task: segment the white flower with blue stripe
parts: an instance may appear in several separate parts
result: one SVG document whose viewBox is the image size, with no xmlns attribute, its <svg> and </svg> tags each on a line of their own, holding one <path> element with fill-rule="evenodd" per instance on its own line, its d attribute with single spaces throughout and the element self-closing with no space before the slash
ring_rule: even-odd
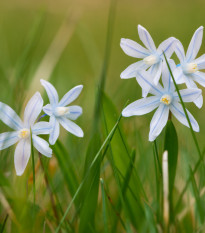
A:
<svg viewBox="0 0 205 233">
<path fill-rule="evenodd" d="M 205 87 L 205 73 L 200 71 L 200 70 L 205 69 L 205 54 L 196 59 L 196 57 L 200 48 L 202 43 L 203 32 L 203 28 L 201 25 L 195 32 L 192 38 L 187 51 L 186 56 L 183 46 L 179 40 L 177 43 L 175 49 L 175 51 L 180 61 L 180 63 L 175 70 L 173 74 L 176 80 L 177 84 L 185 83 L 188 89 L 189 88 L 197 88 L 196 82 Z M 203 98 L 201 94 L 194 102 L 195 103 L 197 107 L 201 108 L 203 104 Z"/>
<path fill-rule="evenodd" d="M 171 79 L 170 74 L 167 67 L 164 62 L 162 73 L 162 79 L 163 87 L 159 84 L 155 86 L 152 82 L 152 77 L 147 78 L 147 72 L 143 71 L 139 72 L 139 78 L 142 84 L 149 85 L 150 87 L 150 92 L 153 96 L 146 97 L 136 101 L 130 104 L 123 110 L 122 114 L 124 117 L 128 117 L 136 115 L 143 115 L 152 111 L 157 108 L 157 109 L 151 121 L 150 128 L 149 136 L 149 140 L 152 141 L 160 134 L 162 130 L 165 126 L 168 120 L 169 112 L 170 112 L 184 125 L 189 127 L 188 122 L 185 115 L 178 96 L 177 92 L 175 91 L 175 87 Z M 184 102 L 192 102 L 200 96 L 202 90 L 194 88 L 195 89 L 188 89 L 180 90 L 180 93 Z M 199 132 L 199 125 L 189 111 L 187 110 L 190 121 L 192 125 L 194 131 Z"/>
<path fill-rule="evenodd" d="M 73 122 L 70 120 L 76 120 L 82 113 L 82 108 L 79 106 L 74 105 L 72 106 L 67 106 L 72 102 L 78 97 L 82 90 L 83 86 L 79 85 L 73 88 L 63 96 L 59 103 L 59 99 L 58 94 L 57 92 L 53 85 L 47 81 L 41 79 L 41 83 L 44 87 L 47 93 L 50 103 L 43 107 L 43 111 L 49 116 L 50 116 L 50 122 L 52 126 L 52 130 L 50 134 L 49 141 L 51 145 L 55 144 L 56 141 L 59 136 L 60 130 L 60 124 L 68 131 L 78 137 L 82 137 L 85 135 L 84 134 L 81 128 Z"/>
<path fill-rule="evenodd" d="M 33 97 L 29 101 L 24 112 L 24 121 L 21 120 L 14 110 L 4 103 L 0 102 L 0 119 L 7 125 L 16 131 L 11 132 L 7 132 L 0 134 L 0 150 L 7 148 L 14 144 L 18 142 L 14 155 L 14 159 L 15 169 L 18 176 L 22 175 L 27 165 L 31 152 L 31 140 L 30 136 L 32 132 L 33 146 L 42 154 L 48 157 L 52 157 L 52 150 L 47 142 L 43 139 L 36 135 L 43 134 L 49 134 L 51 129 L 50 123 L 46 122 L 39 122 L 35 123 L 38 116 L 42 110 L 43 104 L 43 100 L 39 92 L 36 92 Z"/>
<path fill-rule="evenodd" d="M 164 57 L 163 52 L 164 52 L 168 60 L 170 58 L 174 51 L 176 39 L 173 37 L 171 37 L 161 43 L 157 49 L 152 38 L 148 31 L 143 27 L 140 25 L 138 25 L 138 33 L 141 41 L 142 41 L 146 48 L 142 47 L 141 45 L 134 41 L 129 39 L 126 39 L 122 38 L 120 44 L 121 47 L 126 54 L 132 57 L 138 58 L 142 58 L 142 60 L 136 62 L 127 67 L 120 75 L 122 79 L 126 79 L 136 77 L 136 79 L 139 83 L 138 75 L 138 71 L 142 70 L 146 70 L 149 69 L 149 72 L 152 76 L 153 81 L 155 85 L 157 85 L 159 81 L 162 71 L 162 66 L 164 59 Z M 143 97 L 144 97 L 148 94 L 149 90 L 147 90 L 142 86 L 141 86 L 143 91 L 142 93 Z M 141 85 L 140 82 L 139 85 Z"/>
</svg>

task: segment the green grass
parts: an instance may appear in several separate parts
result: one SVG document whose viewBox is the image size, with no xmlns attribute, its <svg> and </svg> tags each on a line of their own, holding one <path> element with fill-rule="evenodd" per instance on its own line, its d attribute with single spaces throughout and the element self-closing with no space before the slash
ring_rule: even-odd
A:
<svg viewBox="0 0 205 233">
<path fill-rule="evenodd" d="M 173 118 L 153 144 L 148 141 L 149 125 L 153 113 L 138 117 L 122 118 L 121 112 L 125 105 L 141 97 L 141 91 L 135 79 L 121 80 L 119 75 L 127 66 L 136 61 L 123 53 L 119 45 L 121 38 L 129 38 L 139 42 L 137 31 L 137 24 L 145 26 L 153 37 L 157 45 L 169 36 L 174 36 L 180 39 L 186 49 L 193 33 L 199 25 L 204 25 L 205 19 L 204 11 L 205 3 L 197 1 L 149 1 L 145 3 L 136 1 L 82 1 L 77 4 L 75 1 L 68 3 L 61 0 L 57 3 L 43 4 L 39 1 L 29 3 L 23 2 L 0 3 L 0 40 L 0 101 L 9 105 L 22 116 L 26 101 L 39 89 L 46 105 L 48 100 L 37 79 L 46 78 L 53 83 L 61 97 L 71 88 L 80 84 L 84 85 L 81 95 L 74 103 L 83 107 L 83 114 L 76 122 L 83 130 L 85 134 L 84 138 L 78 138 L 61 129 L 61 136 L 53 147 L 53 157 L 49 159 L 40 155 L 34 150 L 24 174 L 20 177 L 16 176 L 14 168 L 14 146 L 0 152 L 0 232 L 10 233 L 43 232 L 78 232 L 83 233 L 91 232 L 108 233 L 125 232 L 129 233 L 140 232 L 180 232 L 189 233 L 205 231 L 204 217 L 205 183 L 203 162 L 205 134 L 204 116 L 205 112 L 204 107 L 197 109 L 192 103 L 186 106 L 198 121 L 201 131 L 195 135 L 190 129 L 182 125 Z M 170 190 L 170 221 L 167 229 L 163 217 L 162 154 L 166 148 L 169 152 Z M 11 130 L 0 122 L 1 133 Z M 199 55 L 205 52 L 205 43 L 203 42 Z"/>
</svg>

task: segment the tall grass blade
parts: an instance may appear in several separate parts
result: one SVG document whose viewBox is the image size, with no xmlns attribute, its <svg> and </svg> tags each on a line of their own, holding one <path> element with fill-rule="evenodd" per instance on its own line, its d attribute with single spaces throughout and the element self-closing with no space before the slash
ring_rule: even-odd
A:
<svg viewBox="0 0 205 233">
<path fill-rule="evenodd" d="M 104 181 L 102 178 L 100 179 L 101 187 L 102 201 L 103 215 L 103 219 L 104 225 L 103 223 L 104 227 L 104 233 L 108 233 L 109 232 L 108 227 L 108 221 L 107 210 L 107 206 L 105 192 L 104 185 Z"/>
</svg>

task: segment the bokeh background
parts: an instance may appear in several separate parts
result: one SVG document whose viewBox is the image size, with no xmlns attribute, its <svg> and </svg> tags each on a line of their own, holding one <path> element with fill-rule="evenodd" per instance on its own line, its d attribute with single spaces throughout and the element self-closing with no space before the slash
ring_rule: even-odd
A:
<svg viewBox="0 0 205 233">
<path fill-rule="evenodd" d="M 36 91 L 40 91 L 46 104 L 48 100 L 39 82 L 41 78 L 49 80 L 57 88 L 60 98 L 72 87 L 80 84 L 84 85 L 83 92 L 75 103 L 83 107 L 83 115 L 75 122 L 84 129 L 85 137 L 80 139 L 68 134 L 62 128 L 60 139 L 67 150 L 74 166 L 76 175 L 81 181 L 83 172 L 87 148 L 90 140 L 94 113 L 94 107 L 101 73 L 103 68 L 110 1 L 106 0 L 40 1 L 13 0 L 5 1 L 1 0 L 0 5 L 0 101 L 9 105 L 21 115 L 27 101 Z M 130 64 L 137 60 L 124 54 L 120 47 L 120 38 L 128 38 L 140 42 L 137 31 L 137 25 L 141 24 L 150 32 L 157 47 L 164 40 L 171 36 L 178 38 L 186 50 L 194 32 L 198 27 L 205 24 L 205 1 L 177 0 L 168 1 L 156 0 L 139 1 L 135 0 L 116 0 L 116 9 L 110 49 L 110 57 L 106 74 L 105 93 L 111 99 L 119 115 L 128 99 L 131 102 L 141 97 L 141 91 L 135 79 L 121 80 L 120 73 Z M 0 173 L 2 178 L 0 193 L 0 224 L 4 221 L 6 214 L 10 213 L 6 225 L 5 232 L 52 232 L 56 227 L 52 220 L 52 212 L 48 193 L 45 187 L 42 171 L 37 166 L 37 181 L 36 185 L 37 193 L 37 203 L 42 209 L 41 215 L 34 219 L 29 216 L 29 199 L 32 203 L 32 169 L 30 160 L 23 177 L 17 177 L 14 170 L 14 147 L 8 150 L 2 151 L 0 155 Z M 121 124 L 128 146 L 136 149 L 136 158 L 135 165 L 150 201 L 154 200 L 152 194 L 155 189 L 154 170 L 154 163 L 152 151 L 152 143 L 148 142 L 149 125 L 153 112 L 144 116 L 122 119 Z M 179 153 L 176 180 L 176 192 L 180 192 L 188 176 L 189 167 L 197 162 L 198 158 L 189 129 L 179 123 L 173 118 L 179 140 Z M 64 212 L 70 200 L 70 193 L 66 186 L 65 178 L 62 173 L 55 156 L 47 163 L 52 182 Z M 205 126 L 204 122 L 205 108 L 199 109 L 193 104 L 186 105 L 200 124 L 200 131 L 197 136 L 201 150 L 204 150 L 205 132 Z M 107 186 L 111 187 L 115 182 L 112 173 L 108 168 L 102 175 L 107 178 Z M 103 232 L 102 217 L 99 210 L 95 232 Z M 159 154 L 163 152 L 163 132 L 158 138 Z M 198 56 L 205 53 L 205 41 L 204 39 Z M 115 183 L 109 192 L 115 196 L 117 192 Z M 0 133 L 4 132 L 9 129 L 1 123 Z M 186 199 L 192 199 L 192 191 L 188 189 Z M 45 228 L 45 215 L 49 219 Z M 198 172 L 197 180 L 204 174 Z M 116 232 L 123 232 L 121 225 Z M 189 218 L 194 222 L 195 216 Z M 78 229 L 76 222 L 74 229 Z M 75 213 L 73 208 L 71 216 Z M 35 162 L 38 163 L 38 156 Z M 194 207 L 190 210 L 194 212 Z M 20 228 L 16 227 L 20 223 Z"/>
</svg>

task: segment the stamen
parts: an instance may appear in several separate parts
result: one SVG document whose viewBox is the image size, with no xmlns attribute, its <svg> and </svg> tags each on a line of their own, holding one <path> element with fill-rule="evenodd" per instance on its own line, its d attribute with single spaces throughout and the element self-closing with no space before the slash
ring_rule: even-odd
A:
<svg viewBox="0 0 205 233">
<path fill-rule="evenodd" d="M 30 135 L 30 130 L 25 128 L 23 128 L 23 129 L 19 131 L 19 136 L 18 134 L 19 138 L 20 138 L 24 139 L 29 137 Z"/>
<path fill-rule="evenodd" d="M 196 63 L 189 63 L 183 66 L 183 68 L 184 72 L 187 73 L 194 73 L 198 71 L 198 68 Z"/>
<path fill-rule="evenodd" d="M 167 95 L 163 95 L 160 100 L 160 102 L 165 103 L 163 104 L 169 105 L 170 104 L 172 100 L 171 96 L 166 94 Z"/>
<path fill-rule="evenodd" d="M 144 63 L 148 65 L 152 65 L 158 63 L 159 61 L 159 57 L 158 57 L 155 55 L 151 55 L 149 56 L 148 56 L 143 59 Z"/>
</svg>

